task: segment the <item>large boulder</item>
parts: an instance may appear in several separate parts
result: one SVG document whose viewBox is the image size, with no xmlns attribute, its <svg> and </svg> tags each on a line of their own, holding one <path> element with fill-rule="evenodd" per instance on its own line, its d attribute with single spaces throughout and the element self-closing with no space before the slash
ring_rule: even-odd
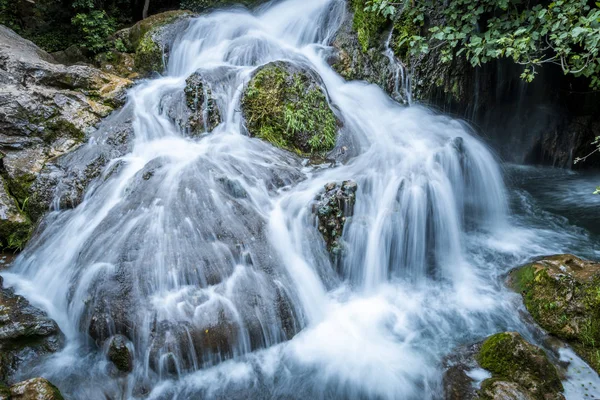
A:
<svg viewBox="0 0 600 400">
<path fill-rule="evenodd" d="M 322 88 L 316 74 L 285 62 L 274 62 L 262 67 L 257 70 L 245 89 L 242 98 L 242 109 L 249 134 L 267 141 L 278 147 L 302 154 L 311 154 L 328 152 L 334 148 L 338 129 L 338 123 L 335 115 L 328 103 L 327 95 Z"/>
<path fill-rule="evenodd" d="M 549 360 L 543 350 L 527 342 L 517 332 L 503 332 L 488 337 L 485 341 L 467 347 L 448 358 L 445 362 L 447 369 L 444 378 L 445 398 L 449 400 L 467 400 L 471 399 L 488 400 L 564 400 L 563 389 L 557 369 Z"/>
<path fill-rule="evenodd" d="M 133 82 L 88 66 L 77 65 L 69 67 L 55 63 L 52 57 L 32 43 L 20 37 L 8 28 L 0 26 L 0 150 L 3 193 L 0 193 L 0 208 L 7 211 L 0 216 L 0 230 L 5 231 L 1 226 L 19 223 L 19 240 L 13 239 L 9 248 L 19 249 L 26 240 L 27 235 L 21 233 L 27 231 L 30 207 L 30 199 L 34 194 L 31 187 L 40 172 L 49 160 L 68 152 L 81 143 L 90 129 L 125 101 L 125 91 Z M 5 245 L 12 240 L 0 231 L 0 242 Z"/>
<path fill-rule="evenodd" d="M 590 364 L 590 366 L 600 373 L 600 263 L 583 260 L 573 255 L 567 254 L 545 257 L 512 271 L 508 282 L 512 288 L 522 294 L 525 306 L 535 321 L 543 328 L 551 334 L 568 342 L 577 353 Z"/>
<path fill-rule="evenodd" d="M 185 96 L 185 102 L 190 113 L 187 119 L 187 126 L 193 133 L 206 132 L 211 132 L 221 121 L 220 113 L 215 100 L 212 94 L 212 90 L 209 83 L 204 79 L 200 73 L 196 72 L 189 77 L 186 81 L 186 86 L 184 90 Z"/>
<path fill-rule="evenodd" d="M 15 294 L 12 289 L 5 289 L 1 287 L 1 277 L 0 280 L 0 381 L 10 381 L 12 374 L 21 366 L 33 362 L 42 355 L 57 351 L 62 346 L 62 335 L 56 323 L 48 317 L 45 313 L 29 304 L 27 300 L 21 296 Z"/>
</svg>

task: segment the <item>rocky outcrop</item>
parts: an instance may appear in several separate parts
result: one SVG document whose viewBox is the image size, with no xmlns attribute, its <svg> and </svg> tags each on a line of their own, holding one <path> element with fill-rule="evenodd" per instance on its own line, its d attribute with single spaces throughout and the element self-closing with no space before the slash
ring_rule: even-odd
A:
<svg viewBox="0 0 600 400">
<path fill-rule="evenodd" d="M 104 71 L 132 79 L 145 76 L 153 72 L 163 73 L 165 66 L 165 61 L 168 57 L 169 51 L 176 34 L 188 23 L 188 17 L 194 16 L 190 11 L 176 10 L 153 15 L 140 21 L 131 27 L 117 32 L 111 39 L 112 49 L 97 56 L 95 60 L 99 67 Z"/>
<path fill-rule="evenodd" d="M 510 287 L 522 294 L 525 306 L 533 318 L 540 326 L 551 334 L 568 342 L 574 350 L 598 372 L 600 372 L 600 264 L 583 260 L 575 256 L 567 254 L 545 257 L 512 271 L 509 280 Z"/>
<path fill-rule="evenodd" d="M 258 69 L 244 91 L 241 103 L 246 124 L 249 134 L 267 141 L 278 147 L 302 154 L 324 153 L 333 149 L 335 145 L 338 129 L 336 116 L 328 104 L 328 98 L 321 86 L 316 74 L 285 62 L 274 62 Z"/>
<path fill-rule="evenodd" d="M 261 4 L 266 2 L 268 0 L 181 0 L 181 7 L 197 12 L 203 12 L 211 9 L 218 8 L 226 7 L 234 5 L 243 5 L 250 8 L 255 7 Z"/>
<path fill-rule="evenodd" d="M 456 354 L 448 358 L 445 362 L 447 369 L 444 379 L 445 398 L 449 400 L 467 400 L 471 399 L 486 400 L 564 400 L 563 389 L 557 369 L 549 360 L 543 350 L 527 342 L 517 332 L 504 332 L 490 336 L 483 342 L 464 348 Z"/>
<path fill-rule="evenodd" d="M 36 360 L 39 356 L 59 350 L 62 343 L 62 335 L 56 323 L 47 317 L 45 313 L 29 304 L 27 300 L 21 296 L 15 294 L 13 290 L 2 288 L 0 279 L 0 381 L 9 381 L 12 374 L 21 366 Z"/>
<path fill-rule="evenodd" d="M 125 89 L 131 85 L 131 81 L 82 65 L 68 67 L 56 63 L 50 55 L 5 27 L 0 26 L 0 139 L 1 164 L 0 169 L 3 190 L 0 194 L 0 206 L 5 212 L 0 214 L 0 241 L 4 248 L 19 250 L 26 241 L 30 231 L 30 221 L 39 218 L 39 212 L 32 219 L 30 198 L 33 194 L 31 187 L 40 172 L 48 161 L 73 149 L 84 139 L 88 130 L 125 101 Z M 6 236 L 5 231 L 12 231 L 15 235 Z"/>
<path fill-rule="evenodd" d="M 7 400 L 64 400 L 58 388 L 44 378 L 33 378 L 28 380 L 18 383 L 5 390 Z M 2 399 L 2 393 L 0 390 L 0 399 Z"/>
<path fill-rule="evenodd" d="M 318 229 L 325 241 L 328 250 L 335 261 L 341 256 L 344 247 L 341 239 L 344 227 L 347 221 L 353 214 L 357 185 L 354 181 L 344 181 L 342 184 L 334 183 L 325 184 L 324 191 L 318 195 L 313 206 L 313 213 L 317 215 Z"/>
</svg>

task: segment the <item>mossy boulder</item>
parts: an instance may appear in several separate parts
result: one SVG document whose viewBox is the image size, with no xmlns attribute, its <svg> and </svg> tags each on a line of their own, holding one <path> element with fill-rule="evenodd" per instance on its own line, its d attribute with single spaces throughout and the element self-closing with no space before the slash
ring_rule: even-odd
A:
<svg viewBox="0 0 600 400">
<path fill-rule="evenodd" d="M 14 197 L 11 196 L 5 183 L 3 178 L 0 176 L 0 248 L 7 250 L 17 251 L 22 249 L 29 238 L 32 230 L 32 225 L 28 216 L 21 210 L 21 206 Z"/>
<path fill-rule="evenodd" d="M 125 336 L 121 335 L 114 335 L 110 340 L 108 346 L 107 356 L 109 360 L 113 363 L 118 370 L 122 372 L 131 372 L 133 368 L 133 355 L 130 349 L 128 340 Z"/>
<path fill-rule="evenodd" d="M 348 219 L 353 215 L 357 186 L 356 182 L 350 181 L 345 181 L 341 183 L 329 183 L 324 187 L 324 191 L 318 195 L 313 206 L 313 213 L 317 215 L 318 225 L 318 229 L 325 241 L 328 250 L 335 262 L 337 261 L 343 250 L 343 245 L 341 239 L 344 227 Z"/>
<path fill-rule="evenodd" d="M 191 75 L 186 81 L 186 86 L 184 90 L 186 104 L 191 113 L 188 119 L 188 124 L 190 129 L 193 133 L 210 132 L 221 122 L 221 117 L 209 83 L 203 78 L 201 74 L 197 72 Z"/>
<path fill-rule="evenodd" d="M 327 95 L 321 87 L 316 74 L 284 62 L 276 62 L 268 64 L 257 71 L 248 84 L 244 91 L 242 99 L 242 109 L 249 134 L 267 141 L 278 147 L 301 154 L 311 154 L 328 152 L 335 147 L 338 125 L 336 117 L 329 105 Z"/>
<path fill-rule="evenodd" d="M 486 399 L 503 398 L 498 396 L 498 391 L 514 390 L 525 394 L 534 399 L 544 400 L 557 399 L 565 399 L 562 394 L 563 388 L 556 368 L 548 359 L 543 350 L 527 342 L 517 332 L 506 332 L 496 334 L 486 339 L 482 344 L 476 359 L 480 366 L 492 373 L 492 377 L 483 382 L 479 398 Z"/>
<path fill-rule="evenodd" d="M 481 342 L 462 347 L 443 361 L 446 371 L 443 378 L 445 396 L 446 400 L 564 400 L 563 389 L 557 369 L 550 361 L 543 350 L 527 342 L 517 332 L 502 332 L 491 336 Z"/>
<path fill-rule="evenodd" d="M 509 285 L 515 290 L 522 294 L 525 306 L 533 318 L 540 326 L 551 334 L 568 342 L 579 355 L 589 363 L 591 367 L 600 373 L 600 264 L 583 260 L 573 255 L 567 254 L 545 257 L 512 271 L 509 278 Z"/>
<path fill-rule="evenodd" d="M 366 52 L 371 48 L 380 46 L 383 38 L 382 35 L 385 30 L 389 28 L 390 24 L 390 20 L 379 13 L 364 10 L 369 3 L 367 0 L 352 0 L 351 5 L 353 12 L 353 27 L 357 33 L 359 42 L 363 51 Z"/>
<path fill-rule="evenodd" d="M 46 379 L 42 378 L 34 378 L 18 383 L 10 387 L 10 400 L 62 400 L 64 399 L 59 390 L 59 389 Z"/>
</svg>

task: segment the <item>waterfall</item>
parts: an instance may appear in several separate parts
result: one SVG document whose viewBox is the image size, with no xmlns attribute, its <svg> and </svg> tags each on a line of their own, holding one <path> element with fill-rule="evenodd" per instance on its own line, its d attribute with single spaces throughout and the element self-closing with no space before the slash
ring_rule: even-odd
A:
<svg viewBox="0 0 600 400">
<path fill-rule="evenodd" d="M 67 337 L 67 348 L 38 367 L 74 398 L 264 398 L 266 392 L 275 398 L 440 398 L 442 357 L 458 344 L 494 333 L 497 326 L 520 326 L 516 314 L 507 312 L 510 296 L 489 279 L 499 262 L 490 242 L 508 228 L 506 194 L 500 169 L 493 155 L 465 124 L 418 106 L 406 107 L 390 99 L 379 87 L 362 82 L 345 82 L 326 62 L 328 47 L 343 19 L 345 2 L 341 0 L 288 0 L 264 6 L 254 13 L 238 8 L 197 16 L 175 41 L 164 76 L 140 82 L 129 93 L 127 108 L 133 110 L 134 143 L 129 154 L 111 161 L 75 209 L 53 211 L 5 279 L 51 314 Z M 240 108 L 240 95 L 257 67 L 280 59 L 317 73 L 343 124 L 334 153 L 348 147 L 348 160 L 331 167 L 310 167 L 292 154 L 246 134 Z M 351 179 L 357 183 L 356 205 L 342 235 L 345 249 L 337 272 L 316 229 L 310 206 L 325 184 Z M 193 137 L 172 117 L 188 78 L 197 72 L 208 82 L 222 121 L 212 132 Z M 102 345 L 114 334 L 126 335 L 134 350 L 134 370 L 125 378 L 108 373 Z"/>
</svg>

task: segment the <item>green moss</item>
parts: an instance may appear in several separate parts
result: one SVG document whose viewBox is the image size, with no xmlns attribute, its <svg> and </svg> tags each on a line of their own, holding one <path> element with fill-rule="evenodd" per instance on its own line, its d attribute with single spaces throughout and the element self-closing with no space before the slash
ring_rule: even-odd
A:
<svg viewBox="0 0 600 400">
<path fill-rule="evenodd" d="M 273 64 L 261 69 L 252 79 L 245 92 L 242 100 L 242 104 L 249 132 L 253 135 L 261 138 L 279 147 L 300 153 L 316 153 L 330 151 L 335 145 L 337 130 L 337 122 L 335 116 L 329 106 L 326 97 L 321 88 L 311 82 L 311 78 L 307 74 L 300 72 L 291 73 L 281 66 Z"/>
<path fill-rule="evenodd" d="M 160 72 L 164 71 L 163 54 L 162 50 L 159 46 L 152 38 L 151 34 L 147 34 L 140 42 L 135 53 L 135 61 L 136 69 L 141 73 L 148 73 L 154 71 Z"/>
<path fill-rule="evenodd" d="M 382 39 L 381 34 L 389 24 L 389 20 L 377 13 L 365 11 L 367 4 L 367 0 L 352 0 L 352 7 L 354 12 L 353 25 L 354 30 L 357 32 L 358 38 L 363 51 L 366 52 L 371 48 L 376 46 Z"/>
<path fill-rule="evenodd" d="M 11 394 L 10 391 L 9 387 L 4 384 L 5 383 L 0 382 L 0 399 L 3 398 L 10 399 Z"/>
<path fill-rule="evenodd" d="M 539 265 L 529 265 L 513 271 L 511 275 L 513 288 L 522 294 L 525 306 L 536 322 L 543 328 L 553 335 L 567 341 L 596 371 L 600 373 L 600 275 L 585 281 L 579 281 L 566 274 L 550 274 L 549 270 Z"/>
<path fill-rule="evenodd" d="M 493 335 L 484 341 L 476 358 L 481 367 L 492 373 L 492 378 L 516 383 L 528 391 L 537 399 L 544 400 L 548 393 L 562 392 L 563 388 L 556 368 L 551 364 L 543 350 L 528 343 L 518 334 L 513 332 L 505 332 Z"/>
<path fill-rule="evenodd" d="M 15 251 L 21 251 L 30 238 L 33 230 L 32 224 L 28 218 L 24 216 L 26 218 L 21 222 L 4 220 L 0 222 L 0 245 L 2 250 Z"/>
<path fill-rule="evenodd" d="M 72 122 L 59 118 L 51 120 L 45 123 L 44 130 L 44 136 L 43 138 L 46 143 L 51 143 L 59 137 L 68 137 L 76 140 L 80 142 L 85 139 L 85 133 L 80 129 L 75 126 Z"/>
<path fill-rule="evenodd" d="M 236 4 L 240 4 L 244 5 L 248 7 L 252 7 L 260 4 L 266 2 L 266 0 L 182 0 L 181 4 L 181 8 L 194 11 L 199 12 L 205 11 L 212 8 L 224 7 L 229 6 Z"/>
<path fill-rule="evenodd" d="M 411 56 L 411 49 L 410 42 L 412 37 L 415 36 L 420 35 L 420 27 L 413 21 L 413 17 L 409 13 L 403 12 L 400 16 L 394 23 L 394 37 L 392 45 L 392 48 L 395 54 L 398 58 L 406 63 L 409 63 Z"/>
</svg>

